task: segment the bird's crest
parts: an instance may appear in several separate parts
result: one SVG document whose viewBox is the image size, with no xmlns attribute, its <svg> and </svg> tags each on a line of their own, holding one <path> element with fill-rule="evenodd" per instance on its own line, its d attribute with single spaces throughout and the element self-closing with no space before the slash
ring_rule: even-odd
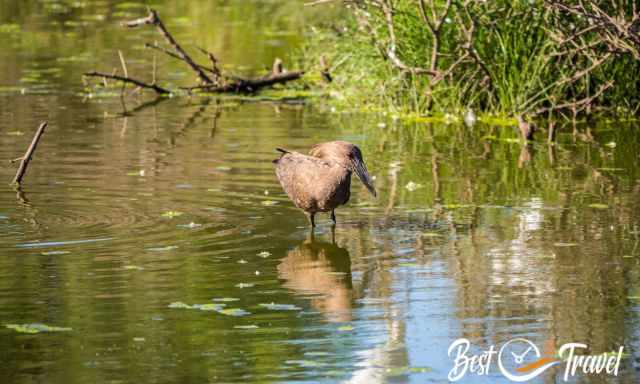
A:
<svg viewBox="0 0 640 384">
<path fill-rule="evenodd" d="M 281 152 L 281 157 L 285 155 L 286 154 L 291 153 L 291 152 L 285 149 L 281 148 L 276 148 L 277 151 Z M 280 158 L 272 160 L 272 163 L 277 164 L 280 159 Z"/>
</svg>

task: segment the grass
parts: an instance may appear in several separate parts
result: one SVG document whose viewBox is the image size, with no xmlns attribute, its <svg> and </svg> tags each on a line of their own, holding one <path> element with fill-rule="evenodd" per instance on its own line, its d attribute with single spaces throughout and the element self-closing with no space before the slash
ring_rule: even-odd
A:
<svg viewBox="0 0 640 384">
<path fill-rule="evenodd" d="M 370 111 L 381 110 L 400 115 L 434 115 L 461 114 L 468 108 L 491 115 L 504 116 L 527 115 L 531 117 L 552 115 L 571 117 L 574 105 L 577 114 L 602 111 L 621 117 L 637 115 L 640 108 L 640 61 L 622 49 L 611 55 L 612 47 L 602 42 L 597 30 L 573 38 L 573 44 L 561 44 L 558 40 L 566 39 L 571 29 L 581 29 L 580 21 L 540 1 L 523 1 L 455 2 L 447 10 L 445 1 L 424 1 L 427 12 L 423 13 L 415 0 L 381 0 L 378 7 L 369 2 L 356 2 L 345 8 L 334 2 L 331 21 L 316 21 L 308 33 L 304 50 L 305 66 L 310 74 L 321 72 L 318 58 L 323 55 L 330 64 L 333 83 L 323 84 L 319 76 L 307 76 L 307 80 L 330 95 L 329 102 L 335 109 L 349 111 Z M 407 67 L 431 69 L 444 76 L 433 76 L 406 70 L 393 61 L 389 53 L 394 47 L 397 58 Z M 438 55 L 434 65 L 432 52 L 436 42 Z M 440 30 L 434 34 L 428 24 L 432 26 L 440 24 Z M 389 28 L 388 14 L 393 22 Z"/>
</svg>

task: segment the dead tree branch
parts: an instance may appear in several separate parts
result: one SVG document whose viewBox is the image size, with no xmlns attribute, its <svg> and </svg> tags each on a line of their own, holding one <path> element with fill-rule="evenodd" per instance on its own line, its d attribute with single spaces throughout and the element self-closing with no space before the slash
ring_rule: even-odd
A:
<svg viewBox="0 0 640 384">
<path fill-rule="evenodd" d="M 174 49 L 179 57 L 188 64 L 188 65 L 197 75 L 203 84 L 212 84 L 213 82 L 204 72 L 192 59 L 177 42 L 168 31 L 159 17 L 157 11 L 151 8 L 147 17 L 123 23 L 123 26 L 130 28 L 137 27 L 143 25 L 155 25 L 160 33 L 165 39 Z"/>
<path fill-rule="evenodd" d="M 273 74 L 256 79 L 236 79 L 236 81 L 220 86 L 212 84 L 210 85 L 203 85 L 192 87 L 181 88 L 189 91 L 196 90 L 200 90 L 215 93 L 254 93 L 262 88 L 278 84 L 282 84 L 290 81 L 299 79 L 304 73 L 303 71 L 298 71 L 294 72 L 286 72 L 277 74 Z"/>
</svg>

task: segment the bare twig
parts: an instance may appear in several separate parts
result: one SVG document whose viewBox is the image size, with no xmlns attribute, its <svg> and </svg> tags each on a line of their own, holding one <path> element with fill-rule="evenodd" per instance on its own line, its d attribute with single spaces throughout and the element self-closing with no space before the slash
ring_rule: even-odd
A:
<svg viewBox="0 0 640 384">
<path fill-rule="evenodd" d="M 123 26 L 130 28 L 136 27 L 147 24 L 148 25 L 155 25 L 160 33 L 165 39 L 174 49 L 179 57 L 188 64 L 188 65 L 197 75 L 203 84 L 212 84 L 213 82 L 195 62 L 191 58 L 177 42 L 168 31 L 160 19 L 156 10 L 150 8 L 148 17 L 123 23 Z"/>
<path fill-rule="evenodd" d="M 155 84 L 148 84 L 138 80 L 132 78 L 109 74 L 92 71 L 83 74 L 84 76 L 91 77 L 99 77 L 105 79 L 111 79 L 133 84 L 141 88 L 151 89 L 160 94 L 168 94 L 172 92 Z"/>
<path fill-rule="evenodd" d="M 581 110 L 580 106 L 588 107 L 591 103 L 601 95 L 608 89 L 613 86 L 613 80 L 601 85 L 597 92 L 590 96 L 580 100 L 568 102 L 553 106 L 538 109 L 538 110 L 532 113 L 535 115 L 539 115 L 550 111 L 554 111 L 571 108 L 575 113 L 580 110 Z"/>
<path fill-rule="evenodd" d="M 171 57 L 179 60 L 184 61 L 184 59 L 183 58 L 167 49 L 160 46 L 156 44 L 145 43 L 145 47 L 148 48 L 156 50 L 162 52 Z M 210 68 L 197 64 L 199 68 L 205 71 L 212 73 L 214 73 L 214 71 Z"/>
<path fill-rule="evenodd" d="M 46 121 L 41 123 L 33 138 L 31 143 L 21 160 L 19 167 L 15 176 L 11 184 L 20 184 L 27 170 L 29 164 L 31 160 L 39 142 L 48 124 Z"/>
</svg>

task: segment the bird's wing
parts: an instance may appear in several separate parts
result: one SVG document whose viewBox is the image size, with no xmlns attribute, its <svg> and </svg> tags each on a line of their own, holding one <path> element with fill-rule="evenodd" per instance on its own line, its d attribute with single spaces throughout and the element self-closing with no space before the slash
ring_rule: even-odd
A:
<svg viewBox="0 0 640 384">
<path fill-rule="evenodd" d="M 326 177 L 330 177 L 332 167 L 331 163 L 321 159 L 296 152 L 288 152 L 283 154 L 276 162 L 276 174 L 284 190 L 294 203 L 298 207 L 302 209 L 315 209 L 315 192 L 319 186 L 319 181 Z"/>
</svg>

